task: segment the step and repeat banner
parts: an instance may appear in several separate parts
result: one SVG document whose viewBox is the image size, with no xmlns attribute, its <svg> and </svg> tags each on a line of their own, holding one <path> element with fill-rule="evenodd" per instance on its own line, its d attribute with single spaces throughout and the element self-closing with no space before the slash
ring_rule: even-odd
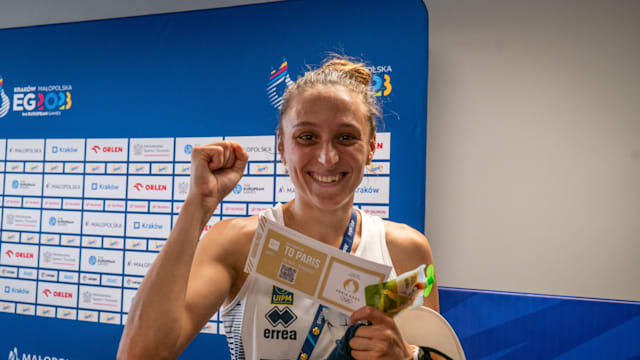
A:
<svg viewBox="0 0 640 360">
<path fill-rule="evenodd" d="M 376 154 L 355 194 L 356 205 L 364 211 L 424 230 L 427 69 L 427 12 L 421 1 L 383 2 L 293 1 L 192 12 L 5 30 L 0 31 L 0 289 L 0 357 L 8 353 L 10 359 L 113 359 L 128 310 L 144 275 L 162 247 L 175 222 L 189 188 L 190 154 L 194 146 L 224 139 L 240 142 L 251 156 L 243 179 L 218 207 L 205 230 L 224 218 L 250 216 L 294 197 L 295 191 L 277 152 L 275 130 L 283 91 L 310 67 L 317 67 L 330 53 L 347 54 L 366 62 L 373 74 L 372 87 L 383 109 L 384 119 L 377 137 Z M 214 314 L 183 358 L 229 358 L 218 314 Z"/>
</svg>

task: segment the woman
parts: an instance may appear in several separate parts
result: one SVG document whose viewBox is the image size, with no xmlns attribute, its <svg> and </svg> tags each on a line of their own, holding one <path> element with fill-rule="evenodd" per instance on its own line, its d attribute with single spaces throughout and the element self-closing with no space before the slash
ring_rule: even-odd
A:
<svg viewBox="0 0 640 360">
<path fill-rule="evenodd" d="M 248 159 L 247 153 L 235 142 L 220 142 L 194 148 L 192 155 L 191 187 L 174 229 L 138 291 L 130 310 L 118 353 L 118 358 L 176 358 L 215 312 L 223 305 L 222 314 L 233 359 L 323 359 L 327 357 L 346 326 L 366 319 L 372 325 L 359 327 L 350 341 L 351 355 L 356 359 L 410 359 L 417 348 L 404 342 L 393 320 L 372 307 L 363 307 L 346 319 L 326 308 L 323 313 L 326 325 L 311 355 L 299 353 L 319 307 L 309 299 L 286 292 L 285 303 L 272 296 L 283 291 L 242 272 L 258 221 L 258 216 L 219 221 L 198 243 L 199 235 L 218 204 L 234 187 L 241 178 Z M 364 66 L 342 59 L 334 59 L 299 80 L 284 94 L 278 129 L 278 149 L 296 190 L 296 199 L 259 214 L 331 246 L 339 247 L 351 216 L 357 216 L 356 231 L 350 253 L 393 266 L 392 276 L 432 262 L 430 249 L 425 236 L 408 226 L 379 219 L 353 209 L 354 191 L 362 180 L 365 166 L 371 162 L 375 148 L 375 119 L 378 113 L 369 85 L 372 76 Z M 437 287 L 425 301 L 428 306 L 438 311 Z"/>
</svg>

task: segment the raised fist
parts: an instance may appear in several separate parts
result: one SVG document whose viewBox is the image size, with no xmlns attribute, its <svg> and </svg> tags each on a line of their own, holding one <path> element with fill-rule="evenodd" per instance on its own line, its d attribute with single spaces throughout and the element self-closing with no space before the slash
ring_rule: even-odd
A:
<svg viewBox="0 0 640 360">
<path fill-rule="evenodd" d="M 194 147 L 191 156 L 191 171 L 190 188 L 188 197 L 192 199 L 201 201 L 206 207 L 213 207 L 209 210 L 213 211 L 220 201 L 234 188 L 241 178 L 244 172 L 248 159 L 248 155 L 239 144 L 231 141 L 223 141 Z"/>
</svg>

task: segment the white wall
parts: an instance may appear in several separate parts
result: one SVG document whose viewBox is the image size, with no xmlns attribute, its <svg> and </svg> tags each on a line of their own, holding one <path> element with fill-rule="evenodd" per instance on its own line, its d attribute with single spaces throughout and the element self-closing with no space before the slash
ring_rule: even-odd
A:
<svg viewBox="0 0 640 360">
<path fill-rule="evenodd" d="M 430 76 L 428 126 L 426 233 L 432 244 L 440 284 L 445 286 L 634 300 L 640 299 L 640 169 L 640 2 L 635 0 L 482 0 L 430 0 Z M 265 1 L 231 0 L 113 0 L 0 0 L 0 28 L 239 5 Z"/>
<path fill-rule="evenodd" d="M 258 3 L 273 2 L 282 0 L 54 0 L 0 0 L 0 29 L 16 27 L 101 19 L 185 11 L 225 7 Z"/>
<path fill-rule="evenodd" d="M 428 0 L 430 16 L 430 49 L 427 158 L 426 233 L 431 242 L 441 285 L 457 287 L 632 300 L 640 300 L 640 93 L 640 2 L 633 0 L 571 0 L 555 1 L 507 0 Z"/>
</svg>

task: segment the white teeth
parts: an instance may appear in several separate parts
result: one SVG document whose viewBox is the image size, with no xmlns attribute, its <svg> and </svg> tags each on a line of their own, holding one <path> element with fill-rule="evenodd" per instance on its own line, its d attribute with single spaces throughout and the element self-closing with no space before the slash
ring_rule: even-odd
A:
<svg viewBox="0 0 640 360">
<path fill-rule="evenodd" d="M 314 175 L 313 178 L 318 181 L 321 182 L 326 183 L 330 183 L 335 182 L 341 179 L 342 175 L 328 176 L 324 176 Z"/>
</svg>

